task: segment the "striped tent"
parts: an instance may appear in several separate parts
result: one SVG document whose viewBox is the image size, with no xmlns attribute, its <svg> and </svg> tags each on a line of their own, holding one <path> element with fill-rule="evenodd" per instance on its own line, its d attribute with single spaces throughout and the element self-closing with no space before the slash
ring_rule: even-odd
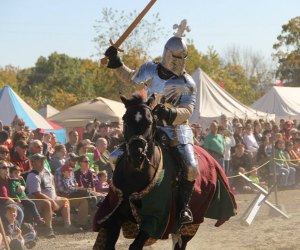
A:
<svg viewBox="0 0 300 250">
<path fill-rule="evenodd" d="M 14 119 L 18 118 L 22 118 L 25 122 L 26 126 L 33 130 L 37 128 L 41 128 L 46 132 L 54 132 L 56 135 L 58 140 L 62 143 L 66 143 L 66 134 L 65 129 L 51 122 L 46 119 L 33 109 L 19 96 L 7 85 L 2 88 L 0 95 L 0 119 L 4 125 L 11 125 Z"/>
</svg>

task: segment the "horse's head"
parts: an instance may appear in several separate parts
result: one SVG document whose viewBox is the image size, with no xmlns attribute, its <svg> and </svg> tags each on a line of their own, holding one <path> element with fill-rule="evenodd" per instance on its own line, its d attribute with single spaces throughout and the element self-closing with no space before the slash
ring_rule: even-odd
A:
<svg viewBox="0 0 300 250">
<path fill-rule="evenodd" d="M 140 167 L 145 159 L 148 159 L 147 155 L 149 148 L 149 144 L 152 140 L 154 135 L 155 121 L 153 116 L 152 111 L 154 101 L 154 97 L 150 97 L 148 101 L 144 102 L 142 97 L 139 95 L 133 95 L 131 99 L 128 99 L 121 95 L 121 99 L 127 109 L 123 117 L 124 131 L 124 136 L 127 150 L 127 154 L 132 164 L 136 167 Z"/>
</svg>

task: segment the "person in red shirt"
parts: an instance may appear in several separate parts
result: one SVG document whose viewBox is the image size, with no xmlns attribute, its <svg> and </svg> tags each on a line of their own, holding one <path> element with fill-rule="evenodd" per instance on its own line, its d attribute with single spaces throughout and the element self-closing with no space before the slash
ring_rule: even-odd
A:
<svg viewBox="0 0 300 250">
<path fill-rule="evenodd" d="M 22 173 L 31 171 L 32 168 L 31 163 L 28 157 L 26 156 L 28 145 L 25 141 L 21 140 L 15 143 L 15 149 L 11 157 L 11 162 L 20 167 L 21 174 Z"/>
</svg>

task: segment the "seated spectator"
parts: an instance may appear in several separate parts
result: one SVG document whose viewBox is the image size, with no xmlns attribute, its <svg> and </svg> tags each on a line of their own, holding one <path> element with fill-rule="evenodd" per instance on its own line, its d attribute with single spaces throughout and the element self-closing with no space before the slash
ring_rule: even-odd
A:
<svg viewBox="0 0 300 250">
<path fill-rule="evenodd" d="M 14 152 L 11 157 L 11 162 L 16 165 L 19 166 L 21 172 L 25 175 L 32 169 L 30 159 L 26 156 L 27 152 L 28 144 L 27 145 L 26 141 L 20 140 L 16 143 Z"/>
<path fill-rule="evenodd" d="M 80 164 L 80 169 L 76 170 L 74 173 L 77 184 L 78 182 L 78 187 L 82 189 L 83 190 L 87 190 L 90 194 L 90 196 L 94 196 L 97 197 L 97 200 L 102 200 L 104 197 L 100 194 L 96 192 L 96 188 L 95 177 L 93 173 L 89 168 L 89 164 L 90 162 L 88 157 L 84 155 L 78 158 L 79 166 Z M 95 202 L 90 199 L 89 201 L 90 209 L 95 208 L 96 204 L 96 199 Z"/>
<path fill-rule="evenodd" d="M 111 128 L 111 124 L 107 122 L 102 122 L 99 126 L 98 132 L 97 134 L 97 138 L 102 137 L 106 139 L 108 144 L 107 149 L 110 153 L 111 152 L 116 149 L 116 147 L 124 141 L 124 138 L 119 136 L 112 136 L 111 132 L 112 132 Z"/>
<path fill-rule="evenodd" d="M 44 141 L 45 133 L 43 129 L 39 128 L 38 128 L 34 130 L 33 129 L 34 138 L 32 139 L 36 140 L 40 140 L 38 141 L 42 142 L 42 151 L 41 153 L 46 156 L 49 161 L 50 157 L 50 154 L 48 144 Z"/>
<path fill-rule="evenodd" d="M 65 163 L 65 157 L 67 152 L 65 146 L 62 144 L 57 144 L 54 148 L 54 152 L 53 156 L 52 156 L 50 161 L 51 173 L 54 174 L 56 170 L 57 169 L 62 167 Z"/>
<path fill-rule="evenodd" d="M 258 164 L 262 164 L 268 160 L 271 156 L 272 154 L 272 145 L 270 141 L 270 137 L 266 136 L 263 136 L 262 139 L 262 143 L 259 147 L 257 154 L 257 160 Z"/>
<path fill-rule="evenodd" d="M 89 139 L 90 141 L 94 141 L 94 139 L 96 139 L 97 132 L 96 127 L 99 124 L 95 122 L 97 121 L 91 121 L 86 124 L 85 130 L 83 134 L 83 139 Z"/>
<path fill-rule="evenodd" d="M 104 193 L 108 193 L 109 189 L 109 185 L 107 181 L 108 181 L 108 176 L 107 171 L 103 170 L 104 171 L 100 171 L 98 176 L 99 178 L 99 183 L 96 187 L 96 191 L 99 192 Z"/>
<path fill-rule="evenodd" d="M 107 149 L 108 144 L 106 139 L 102 137 L 98 138 L 95 145 L 96 145 L 96 147 L 94 153 L 95 161 L 95 165 L 98 169 L 97 172 L 105 170 L 106 172 L 107 170 L 108 177 L 108 181 L 111 182 L 113 173 L 113 171 L 112 167 L 110 163 L 110 154 L 108 150 Z"/>
<path fill-rule="evenodd" d="M 243 139 L 245 144 L 245 148 L 250 152 L 251 152 L 251 156 L 254 163 L 256 161 L 256 157 L 259 146 L 254 136 L 252 126 L 251 124 L 247 124 L 246 127 Z"/>
<path fill-rule="evenodd" d="M 4 145 L 0 145 L 0 160 L 3 160 L 9 162 L 10 160 L 10 153 L 8 147 Z"/>
<path fill-rule="evenodd" d="M 73 170 L 74 168 L 68 165 L 65 165 L 60 168 L 62 169 L 57 169 L 57 171 L 60 170 L 63 176 L 61 182 L 62 180 L 62 186 L 60 194 L 61 196 L 69 198 L 78 198 L 85 197 L 81 199 L 71 199 L 69 200 L 71 208 L 74 208 L 78 210 L 76 225 L 79 227 L 86 228 L 88 227 L 88 202 L 87 198 L 90 194 L 86 190 L 79 188 L 77 183 L 74 177 Z"/>
<path fill-rule="evenodd" d="M 80 168 L 74 172 L 75 177 L 79 187 L 80 187 L 92 190 L 90 191 L 95 191 L 95 184 L 92 171 L 89 168 L 90 161 L 88 156 L 83 155 L 78 158 L 78 160 Z"/>
<path fill-rule="evenodd" d="M 32 156 L 35 154 L 42 154 L 43 150 L 43 143 L 39 140 L 35 139 L 35 140 L 30 141 L 28 151 L 28 157 L 31 161 Z M 47 169 L 51 174 L 51 168 L 48 159 L 45 159 L 44 163 L 45 165 L 45 169 Z"/>
<path fill-rule="evenodd" d="M 253 133 L 256 140 L 259 146 L 262 142 L 262 128 L 260 123 L 256 120 L 255 122 L 254 120 L 254 128 Z"/>
<path fill-rule="evenodd" d="M 71 152 L 76 153 L 76 147 L 77 149 L 79 135 L 77 131 L 76 131 L 73 130 L 68 133 L 69 137 L 69 140 L 65 145 L 67 152 L 69 153 Z"/>
<path fill-rule="evenodd" d="M 236 145 L 242 143 L 245 145 L 243 138 L 243 125 L 240 123 L 236 123 L 235 126 L 235 128 L 233 136 L 235 140 L 236 144 Z M 232 147 L 231 153 L 234 153 L 236 147 Z"/>
<path fill-rule="evenodd" d="M 246 180 L 243 178 L 239 176 L 238 176 L 232 180 L 232 184 L 231 185 L 233 190 L 238 193 L 252 193 L 253 191 Z M 238 173 L 246 174 L 246 172 L 244 168 L 241 167 L 238 169 Z"/>
<path fill-rule="evenodd" d="M 266 190 L 268 189 L 268 187 L 266 183 L 266 182 L 260 180 L 260 177 L 258 175 L 258 171 L 256 166 L 253 166 L 251 169 L 251 171 L 248 177 L 252 182 L 260 186 Z"/>
<path fill-rule="evenodd" d="M 299 157 L 295 150 L 296 148 L 300 146 L 299 143 L 295 142 L 298 140 L 299 142 L 300 140 L 299 138 L 297 138 L 292 141 L 290 141 L 286 142 L 286 144 L 285 157 L 286 157 L 288 161 L 290 166 L 294 167 L 296 170 L 296 174 L 295 181 L 298 186 L 300 183 L 300 155 Z M 294 144 L 293 141 L 294 141 L 296 145 L 294 148 Z"/>
<path fill-rule="evenodd" d="M 9 245 L 11 249 L 18 250 L 25 250 L 25 243 L 24 239 L 22 235 L 21 226 L 17 220 L 16 218 L 17 218 L 18 211 L 15 206 L 9 205 L 4 208 L 3 225 L 3 226 L 6 236 L 8 236 Z"/>
<path fill-rule="evenodd" d="M 9 151 L 10 150 L 13 148 L 12 135 L 12 130 L 10 126 L 3 126 L 3 131 L 6 131 L 7 132 L 9 137 L 8 138 L 5 142 L 4 145 L 8 147 Z"/>
<path fill-rule="evenodd" d="M 24 218 L 24 214 L 23 211 L 19 205 L 11 198 L 9 188 L 9 184 L 8 184 L 10 179 L 9 177 L 9 173 L 10 163 L 6 161 L 0 160 L 0 213 L 2 213 L 7 205 L 12 205 L 16 207 L 18 211 L 18 216 L 17 218 L 20 225 L 22 224 Z"/>
<path fill-rule="evenodd" d="M 49 156 L 52 156 L 54 152 L 54 148 L 51 143 L 52 137 L 52 133 L 45 133 L 44 138 L 44 143 L 46 143 L 48 148 Z"/>
<path fill-rule="evenodd" d="M 276 169 L 276 173 L 280 174 L 280 186 L 287 187 L 285 188 L 290 188 L 294 187 L 295 183 L 296 168 L 290 166 L 285 156 L 284 149 L 285 151 L 285 141 L 283 140 L 278 140 L 275 144 L 275 150 L 274 154 Z M 272 169 L 270 169 L 271 173 Z"/>
<path fill-rule="evenodd" d="M 80 156 L 87 156 L 89 159 L 89 166 L 90 168 L 94 173 L 98 173 L 98 169 L 95 167 L 94 162 L 94 155 L 93 151 L 95 147 L 92 144 L 90 140 L 86 139 L 77 144 L 77 154 Z M 75 171 L 79 169 L 80 168 L 78 164 L 75 168 Z"/>
<path fill-rule="evenodd" d="M 0 145 L 6 145 L 6 141 L 9 139 L 9 135 L 8 135 L 7 131 L 3 130 L 4 131 L 0 131 Z"/>
<path fill-rule="evenodd" d="M 236 151 L 232 156 L 231 168 L 230 169 L 231 175 L 237 175 L 241 167 L 247 171 L 247 172 L 250 171 L 251 165 L 251 158 L 250 158 L 248 153 L 245 152 L 245 148 L 244 144 L 240 143 L 236 145 Z"/>
<path fill-rule="evenodd" d="M 21 175 L 20 167 L 16 166 L 12 166 L 9 171 L 10 171 L 9 187 L 10 195 L 13 198 L 17 199 L 16 202 L 21 203 L 24 209 L 25 221 L 32 223 L 33 221 L 40 225 L 41 225 L 45 224 L 44 220 L 41 217 L 38 211 L 34 202 L 28 199 L 26 194 L 25 191 L 26 185 L 25 181 Z"/>
<path fill-rule="evenodd" d="M 65 231 L 72 233 L 80 231 L 71 225 L 70 214 L 70 207 L 69 202 L 66 198 L 58 197 L 56 194 L 55 188 L 53 184 L 53 177 L 51 173 L 44 168 L 44 162 L 46 158 L 43 154 L 37 153 L 32 156 L 32 164 L 33 170 L 28 174 L 26 182 L 27 183 L 28 197 L 35 199 L 43 199 L 35 201 L 35 202 L 43 217 L 47 225 L 47 229 L 45 233 L 47 238 L 51 238 L 55 237 L 52 227 L 52 213 L 60 210 L 64 221 Z"/>
</svg>

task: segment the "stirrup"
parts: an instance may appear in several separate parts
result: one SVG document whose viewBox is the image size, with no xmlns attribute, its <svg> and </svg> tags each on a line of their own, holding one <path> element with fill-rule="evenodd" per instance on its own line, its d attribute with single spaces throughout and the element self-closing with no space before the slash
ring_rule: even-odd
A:
<svg viewBox="0 0 300 250">
<path fill-rule="evenodd" d="M 181 210 L 180 215 L 179 222 L 181 225 L 188 224 L 193 222 L 193 216 L 191 210 L 189 208 L 185 208 Z"/>
</svg>

